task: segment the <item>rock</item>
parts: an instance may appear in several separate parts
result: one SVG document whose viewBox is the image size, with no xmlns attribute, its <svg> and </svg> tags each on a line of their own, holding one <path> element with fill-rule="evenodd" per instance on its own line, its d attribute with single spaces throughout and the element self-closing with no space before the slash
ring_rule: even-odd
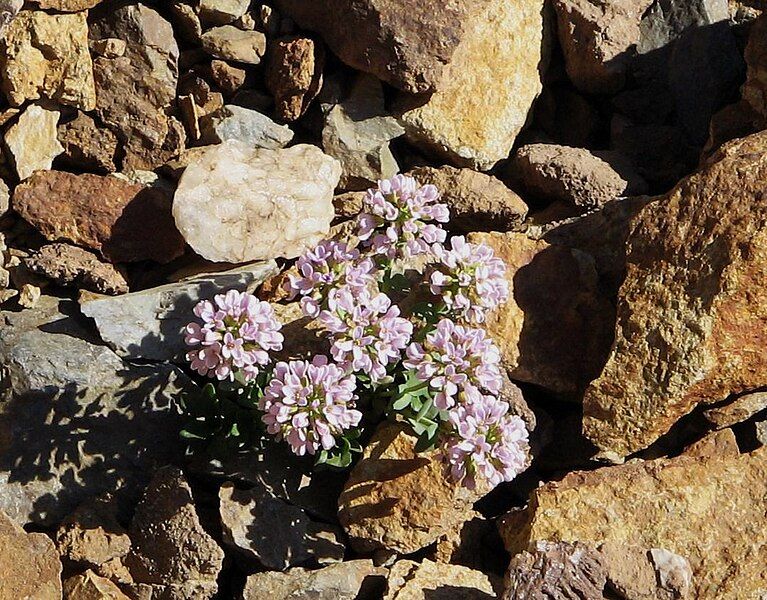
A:
<svg viewBox="0 0 767 600">
<path fill-rule="evenodd" d="M 278 118 L 284 121 L 295 121 L 303 115 L 312 101 L 318 94 L 322 86 L 322 70 L 324 66 L 324 51 L 321 45 L 308 37 L 292 36 L 270 42 L 266 65 L 265 80 L 267 88 L 275 98 L 275 111 Z"/>
<path fill-rule="evenodd" d="M 277 124 L 268 117 L 260 112 L 235 105 L 227 105 L 202 120 L 201 132 L 203 140 L 208 144 L 216 144 L 231 140 L 238 141 L 251 148 L 260 148 L 277 149 L 282 148 L 291 142 L 294 134 L 287 126 Z"/>
<path fill-rule="evenodd" d="M 182 176 L 174 200 L 173 213 L 178 227 L 187 242 L 198 254 L 212 261 L 237 263 L 278 257 L 295 258 L 306 248 L 318 243 L 328 232 L 333 215 L 332 196 L 341 174 L 340 164 L 314 146 L 300 145 L 278 150 L 252 149 L 232 140 L 208 150 L 198 161 L 189 165 Z M 233 169 L 240 174 L 237 183 L 230 181 Z"/>
<path fill-rule="evenodd" d="M 482 10 L 477 11 L 465 24 L 467 34 L 455 52 L 438 90 L 424 103 L 424 99 L 404 100 L 401 119 L 410 140 L 417 145 L 423 145 L 446 157 L 457 166 L 466 166 L 480 170 L 489 170 L 500 160 L 507 158 L 517 136 L 525 125 L 532 105 L 542 88 L 541 73 L 545 71 L 549 53 L 547 36 L 543 21 L 544 8 L 541 0 L 516 0 L 512 2 L 493 0 L 482 3 Z"/>
<path fill-rule="evenodd" d="M 241 88 L 245 83 L 247 75 L 247 70 L 233 66 L 223 60 L 211 60 L 211 76 L 216 85 L 226 94 L 232 95 Z"/>
<path fill-rule="evenodd" d="M 565 81 L 546 85 L 535 105 L 535 122 L 554 143 L 572 147 L 593 148 L 602 133 L 604 126 L 599 112 L 594 102 L 577 92 L 569 82 Z"/>
<path fill-rule="evenodd" d="M 216 27 L 204 33 L 201 37 L 202 47 L 207 53 L 216 58 L 254 65 L 258 65 L 266 51 L 266 38 L 263 33 L 256 31 L 244 31 L 230 25 L 225 25 L 220 27 Z"/>
<path fill-rule="evenodd" d="M 93 253 L 78 247 L 60 243 L 45 245 L 29 258 L 24 260 L 24 264 L 31 272 L 48 278 L 65 287 L 72 286 L 100 293 L 116 295 L 127 293 L 129 289 L 124 273 L 114 266 L 103 262 Z"/>
<path fill-rule="evenodd" d="M 2 35 L 7 26 L 16 16 L 22 8 L 25 0 L 2 0 L 0 3 L 0 35 Z"/>
<path fill-rule="evenodd" d="M 13 160 L 18 178 L 25 181 L 34 171 L 50 169 L 54 159 L 65 150 L 57 140 L 56 128 L 60 113 L 56 111 L 48 110 L 36 105 L 30 105 L 19 117 L 17 122 L 6 131 L 4 139 Z"/>
<path fill-rule="evenodd" d="M 221 522 L 224 542 L 235 554 L 247 572 L 263 567 L 270 570 L 284 570 L 290 567 L 309 564 L 324 564 L 343 561 L 345 547 L 341 540 L 343 534 L 339 528 L 312 521 L 304 510 L 258 490 L 252 491 L 237 490 L 232 483 L 222 485 L 219 493 Z"/>
<path fill-rule="evenodd" d="M 99 55 L 108 58 L 117 58 L 123 56 L 127 49 L 127 44 L 124 40 L 116 38 L 106 38 L 101 40 L 97 40 L 92 43 L 93 50 Z"/>
<path fill-rule="evenodd" d="M 380 179 L 389 178 L 398 172 L 399 168 L 389 146 L 391 140 L 404 134 L 404 130 L 395 118 L 387 113 L 384 106 L 383 90 L 380 82 L 371 76 L 362 75 L 356 81 L 348 97 L 340 103 L 326 107 L 325 121 L 322 132 L 322 143 L 324 151 L 338 160 L 342 167 L 341 187 L 345 189 L 365 189 L 373 185 Z"/>
<path fill-rule="evenodd" d="M 385 423 L 378 427 L 362 458 L 355 466 L 339 499 L 339 519 L 349 537 L 351 546 L 358 552 L 370 552 L 383 548 L 407 555 L 427 546 L 471 517 L 471 505 L 490 489 L 469 490 L 448 480 L 440 463 L 435 457 L 435 452 L 416 454 L 414 450 L 416 439 L 397 424 Z"/>
<path fill-rule="evenodd" d="M 387 591 L 384 600 L 484 600 L 497 597 L 494 588 L 488 575 L 462 566 L 441 564 L 424 559 L 420 564 L 409 560 L 401 560 L 395 563 L 389 573 Z"/>
<path fill-rule="evenodd" d="M 263 280 L 277 271 L 277 265 L 272 261 L 264 263 L 251 264 L 228 271 L 198 275 L 186 280 L 115 297 L 81 294 L 80 307 L 83 314 L 95 320 L 101 338 L 112 347 L 119 356 L 131 360 L 183 361 L 186 348 L 183 337 L 183 328 L 195 318 L 191 311 L 199 300 L 211 298 L 223 290 L 253 291 Z"/>
<path fill-rule="evenodd" d="M 737 457 L 740 453 L 738 443 L 734 433 L 731 429 L 724 429 L 707 434 L 701 439 L 687 447 L 684 451 L 685 455 L 703 458 L 722 457 Z"/>
<path fill-rule="evenodd" d="M 206 24 L 221 25 L 232 23 L 244 15 L 248 9 L 250 4 L 250 0 L 201 0 L 199 4 L 199 13 L 201 18 Z"/>
<path fill-rule="evenodd" d="M 530 196 L 547 201 L 555 200 L 583 209 L 587 209 L 602 205 L 618 197 L 640 195 L 647 192 L 647 184 L 633 169 L 630 163 L 618 153 L 609 151 L 593 152 L 585 149 L 545 144 L 532 144 L 521 147 L 515 155 L 513 165 L 515 176 Z"/>
<path fill-rule="evenodd" d="M 758 121 L 760 126 L 767 125 L 767 15 L 763 15 L 753 23 L 745 53 L 745 58 L 747 65 L 747 79 L 742 89 L 742 97 L 760 117 Z"/>
<path fill-rule="evenodd" d="M 40 600 L 53 600 L 62 598 L 62 591 L 60 578 L 62 567 L 54 545 L 48 537 L 41 533 L 28 533 L 0 510 L 0 573 L 0 598 Z"/>
<path fill-rule="evenodd" d="M 7 212 L 10 207 L 10 191 L 7 185 L 4 180 L 0 179 L 0 218 Z"/>
<path fill-rule="evenodd" d="M 192 597 L 204 599 L 213 597 L 217 591 L 216 579 L 222 567 L 224 554 L 215 541 L 201 526 L 195 507 L 191 490 L 181 471 L 171 466 L 159 470 L 147 488 L 136 509 L 130 530 L 133 547 L 125 561 L 135 582 L 169 587 L 170 597 L 174 587 L 197 587 L 199 595 Z"/>
<path fill-rule="evenodd" d="M 0 439 L 4 440 L 0 459 L 0 509 L 21 524 L 51 525 L 59 522 L 87 498 L 111 491 L 119 502 L 129 502 L 157 465 L 179 460 L 183 452 L 175 433 L 180 427 L 176 398 L 182 393 L 196 387 L 177 370 L 167 365 L 130 365 L 122 361 L 108 348 L 98 345 L 89 331 L 76 319 L 77 307 L 71 302 L 43 296 L 35 309 L 18 313 L 0 313 L 0 371 L 3 375 L 4 393 L 0 406 Z"/>
<path fill-rule="evenodd" d="M 441 201 L 449 206 L 451 218 L 448 227 L 462 233 L 484 230 L 507 231 L 520 225 L 527 215 L 528 207 L 522 199 L 495 177 L 467 169 L 460 169 L 448 166 L 438 168 L 419 167 L 408 173 L 421 183 L 434 185 L 441 191 Z"/>
<path fill-rule="evenodd" d="M 92 170 L 101 173 L 110 173 L 116 170 L 116 157 L 118 142 L 116 135 L 108 129 L 98 125 L 93 118 L 84 113 L 79 112 L 76 118 L 58 127 L 58 139 L 63 147 L 63 154 L 59 159 L 60 163 L 72 168 Z"/>
<path fill-rule="evenodd" d="M 734 455 L 687 456 L 649 461 L 633 461 L 624 465 L 568 474 L 560 481 L 543 485 L 533 492 L 527 509 L 507 515 L 501 529 L 508 548 L 512 555 L 523 550 L 534 540 L 600 543 L 630 543 L 635 546 L 654 549 L 662 548 L 687 558 L 693 573 L 690 597 L 702 600 L 732 597 L 756 597 L 765 587 L 767 577 L 760 566 L 767 550 L 763 525 L 767 454 L 764 448 L 748 454 Z M 670 568 L 678 559 L 665 560 L 661 551 L 650 554 L 658 571 L 685 573 L 684 566 Z"/>
<path fill-rule="evenodd" d="M 198 140 L 202 137 L 201 124 L 210 120 L 211 116 L 223 109 L 224 105 L 223 96 L 219 93 L 207 93 L 204 101 L 200 105 L 194 94 L 179 97 L 178 102 L 179 108 L 189 136 L 193 140 Z M 232 116 L 228 112 L 227 115 Z"/>
<path fill-rule="evenodd" d="M 56 171 L 38 172 L 15 189 L 12 206 L 23 218 L 35 227 L 50 241 L 63 239 L 95 250 L 111 262 L 126 262 L 149 260 L 165 263 L 181 255 L 184 250 L 184 241 L 175 226 L 170 211 L 171 200 L 168 191 L 159 186 L 147 186 L 127 182 L 117 177 L 87 174 L 79 175 Z"/>
<path fill-rule="evenodd" d="M 103 0 L 33 0 L 33 2 L 37 3 L 42 10 L 50 10 L 64 12 L 71 12 L 75 13 L 93 8 Z"/>
<path fill-rule="evenodd" d="M 24 308 L 32 308 L 36 306 L 41 296 L 41 289 L 33 284 L 27 283 L 21 285 L 17 299 L 20 306 Z"/>
<path fill-rule="evenodd" d="M 275 600 L 355 600 L 363 587 L 371 579 L 385 575 L 385 569 L 375 567 L 371 560 L 352 560 L 346 562 L 330 565 L 318 570 L 307 570 L 299 567 L 291 569 L 285 573 L 273 572 L 258 573 L 247 578 L 244 591 L 242 596 L 243 600 L 260 600 L 265 597 Z"/>
<path fill-rule="evenodd" d="M 176 26 L 181 38 L 185 41 L 199 46 L 202 33 L 202 28 L 199 17 L 195 8 L 182 0 L 172 0 L 169 7 L 173 22 Z"/>
<path fill-rule="evenodd" d="M 457 529 L 450 531 L 436 542 L 433 553 L 429 553 L 426 557 L 435 562 L 449 564 L 466 566 L 472 569 L 486 571 L 494 571 L 496 565 L 502 570 L 508 566 L 508 558 L 504 552 L 499 552 L 503 547 L 502 541 L 498 533 L 496 524 L 493 520 L 485 519 L 481 514 L 474 512 L 471 518 L 464 523 Z"/>
<path fill-rule="evenodd" d="M 728 427 L 746 421 L 756 414 L 767 408 L 767 393 L 763 392 L 755 392 L 741 395 L 728 404 L 718 407 L 709 409 L 704 412 L 704 415 L 708 421 L 718 429 Z"/>
<path fill-rule="evenodd" d="M 66 600 L 131 600 L 120 589 L 117 585 L 108 579 L 98 576 L 92 571 L 88 570 L 85 573 L 71 577 L 64 582 L 64 592 Z"/>
<path fill-rule="evenodd" d="M 602 450 L 623 457 L 651 444 L 699 403 L 714 403 L 727 397 L 761 387 L 767 378 L 767 365 L 760 351 L 761 322 L 767 318 L 758 292 L 767 278 L 762 258 L 767 252 L 767 235 L 761 210 L 762 174 L 767 168 L 762 152 L 767 142 L 767 135 L 763 132 L 724 146 L 701 171 L 689 177 L 663 198 L 648 205 L 636 216 L 627 249 L 627 274 L 618 298 L 616 336 L 611 354 L 600 377 L 591 384 L 584 397 L 584 434 Z"/>
<path fill-rule="evenodd" d="M 140 3 L 116 6 L 97 7 L 91 14 L 90 37 L 94 40 L 110 38 L 123 40 L 127 45 L 124 55 L 113 58 L 99 57 L 94 60 L 94 74 L 97 90 L 97 112 L 102 121 L 119 136 L 124 153 L 123 168 L 127 170 L 154 169 L 183 150 L 185 140 L 182 125 L 166 113 L 175 100 L 178 80 L 178 46 L 174 38 L 171 24 L 153 9 Z"/>
<path fill-rule="evenodd" d="M 96 101 L 92 63 L 88 48 L 88 29 L 85 12 L 69 14 L 50 14 L 42 11 L 26 10 L 21 12 L 8 25 L 1 41 L 3 59 L 0 63 L 0 73 L 2 80 L 2 88 L 11 106 L 21 106 L 26 102 L 43 98 L 89 111 L 95 109 Z"/>
</svg>

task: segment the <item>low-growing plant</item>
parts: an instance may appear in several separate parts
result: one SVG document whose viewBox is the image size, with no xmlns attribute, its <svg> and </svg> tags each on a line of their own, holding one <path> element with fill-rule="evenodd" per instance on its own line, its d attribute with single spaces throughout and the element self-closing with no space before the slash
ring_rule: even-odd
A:
<svg viewBox="0 0 767 600">
<path fill-rule="evenodd" d="M 362 441 L 383 418 L 405 423 L 418 438 L 417 452 L 436 448 L 450 478 L 472 489 L 480 478 L 494 485 L 514 478 L 527 465 L 528 435 L 521 417 L 509 413 L 509 404 L 498 397 L 502 386 L 500 351 L 481 326 L 488 312 L 507 301 L 509 293 L 504 264 L 487 245 L 469 243 L 462 237 L 453 237 L 447 246 L 447 234 L 440 224 L 449 221 L 449 211 L 433 185 L 420 185 L 411 177 L 398 175 L 367 191 L 357 223 L 358 248 L 344 241 L 326 240 L 300 257 L 285 284 L 293 300 L 297 298 L 304 314 L 316 321 L 329 343 L 329 353 L 304 360 L 274 361 L 272 356 L 283 349 L 284 339 L 272 305 L 251 295 L 232 290 L 200 303 L 194 309 L 195 320 L 186 327 L 187 358 L 197 374 L 212 379 L 198 395 L 183 400 L 188 421 L 182 433 L 192 446 L 217 454 L 251 448 L 269 436 L 286 442 L 297 456 L 313 455 L 316 464 L 346 469 L 362 449 Z"/>
</svg>

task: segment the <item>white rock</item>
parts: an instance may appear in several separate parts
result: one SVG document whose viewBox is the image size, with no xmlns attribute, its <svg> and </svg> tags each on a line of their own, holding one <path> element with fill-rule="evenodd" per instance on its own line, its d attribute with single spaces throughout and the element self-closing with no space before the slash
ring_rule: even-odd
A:
<svg viewBox="0 0 767 600">
<path fill-rule="evenodd" d="M 19 179 L 24 180 L 37 170 L 46 170 L 51 168 L 53 160 L 65 150 L 57 138 L 57 125 L 60 113 L 56 111 L 47 110 L 37 105 L 30 105 L 20 116 L 16 124 L 9 129 L 5 136 L 5 141 L 13 158 Z"/>
<path fill-rule="evenodd" d="M 174 199 L 173 212 L 177 227 L 187 242 L 199 254 L 211 261 L 236 263 L 280 257 L 294 258 L 327 235 L 334 212 L 332 197 L 341 175 L 341 165 L 314 146 L 302 144 L 285 149 L 254 149 L 235 141 L 227 141 L 206 151 L 199 159 L 188 166 L 180 180 Z"/>
<path fill-rule="evenodd" d="M 292 141 L 293 133 L 287 125 L 279 125 L 263 114 L 257 111 L 235 105 L 227 105 L 218 111 L 203 119 L 202 128 L 202 133 L 204 141 L 210 144 L 214 144 L 229 140 L 236 140 L 254 148 L 266 148 L 273 149 L 282 148 Z"/>
</svg>

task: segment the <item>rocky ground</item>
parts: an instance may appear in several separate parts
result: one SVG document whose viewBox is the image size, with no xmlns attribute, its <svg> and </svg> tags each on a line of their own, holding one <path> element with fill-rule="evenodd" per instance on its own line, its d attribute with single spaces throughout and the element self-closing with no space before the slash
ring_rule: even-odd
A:
<svg viewBox="0 0 767 600">
<path fill-rule="evenodd" d="M 762 0 L 355 0 L 0 0 L 0 600 L 378 599 L 397 600 L 577 599 L 758 599 L 767 597 L 767 272 L 767 18 Z M 292 354 L 320 343 L 280 285 L 293 258 L 328 234 L 347 238 L 365 188 L 399 171 L 438 186 L 453 215 L 447 229 L 490 245 L 505 262 L 513 299 L 487 321 L 509 377 L 504 395 L 531 430 L 532 465 L 513 482 L 471 492 L 448 481 L 433 454 L 416 454 L 415 439 L 393 422 L 381 425 L 350 472 L 314 471 L 281 444 L 216 460 L 187 452 L 181 437 L 179 399 L 201 383 L 185 365 L 181 332 L 195 303 L 225 289 L 249 290 L 274 303 Z"/>
</svg>

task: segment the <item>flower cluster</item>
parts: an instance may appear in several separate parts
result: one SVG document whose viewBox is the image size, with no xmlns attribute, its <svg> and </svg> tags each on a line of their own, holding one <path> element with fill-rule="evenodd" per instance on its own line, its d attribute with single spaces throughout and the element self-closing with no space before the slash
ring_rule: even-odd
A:
<svg viewBox="0 0 767 600">
<path fill-rule="evenodd" d="M 449 319 L 442 319 L 437 324 L 435 329 L 427 335 L 423 344 L 414 341 L 406 350 L 407 358 L 403 363 L 406 368 L 414 370 L 419 380 L 426 382 L 437 391 L 434 397 L 435 405 L 442 410 L 450 409 L 460 401 L 468 401 L 481 394 L 481 389 L 497 395 L 500 390 L 502 383 L 500 368 L 500 353 L 497 347 L 486 335 L 484 330 L 465 327 L 457 324 Z"/>
<path fill-rule="evenodd" d="M 358 238 L 376 254 L 382 255 L 389 259 L 404 258 L 430 253 L 432 244 L 445 242 L 446 232 L 438 225 L 431 222 L 446 223 L 449 219 L 449 210 L 445 204 L 437 203 L 439 193 L 434 185 L 419 186 L 414 178 L 402 175 L 397 175 L 391 179 L 379 181 L 377 188 L 369 189 L 363 200 L 363 209 L 358 219 Z"/>
<path fill-rule="evenodd" d="M 509 296 L 508 282 L 505 277 L 505 266 L 502 260 L 494 256 L 493 250 L 485 245 L 468 243 L 461 235 L 451 239 L 451 250 L 439 245 L 434 245 L 433 251 L 438 262 L 430 275 L 430 289 L 432 293 L 442 298 L 446 305 L 458 319 L 470 324 L 479 324 L 485 321 L 486 312 L 506 302 Z"/>
<path fill-rule="evenodd" d="M 273 308 L 269 303 L 260 301 L 253 295 L 232 290 L 224 294 L 215 296 L 213 302 L 206 300 L 200 301 L 193 310 L 194 315 L 202 321 L 202 325 L 196 322 L 189 323 L 185 329 L 185 343 L 192 348 L 186 355 L 192 368 L 201 375 L 215 378 L 219 380 L 232 379 L 238 371 L 246 382 L 253 379 L 259 374 L 259 367 L 269 363 L 269 352 L 282 350 L 283 336 L 280 332 L 281 324 L 276 320 Z"/>
<path fill-rule="evenodd" d="M 296 455 L 314 454 L 321 448 L 328 450 L 335 446 L 337 436 L 349 429 L 358 425 L 363 414 L 354 408 L 356 382 L 354 378 L 337 365 L 329 363 L 325 356 L 316 356 L 312 362 L 302 361 L 278 362 L 275 367 L 272 379 L 259 402 L 259 409 L 264 413 L 262 419 L 267 426 L 267 431 L 281 439 L 285 439 Z"/>
</svg>

